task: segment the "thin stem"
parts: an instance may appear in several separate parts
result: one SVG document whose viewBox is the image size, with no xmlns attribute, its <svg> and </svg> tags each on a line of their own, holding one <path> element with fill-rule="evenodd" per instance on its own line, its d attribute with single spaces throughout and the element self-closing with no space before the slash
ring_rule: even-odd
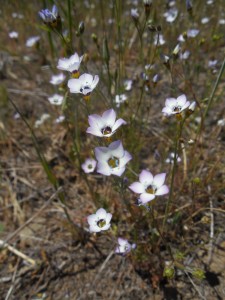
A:
<svg viewBox="0 0 225 300">
<path fill-rule="evenodd" d="M 173 196 L 174 180 L 176 171 L 177 159 L 178 149 L 179 145 L 179 141 L 181 136 L 183 125 L 185 120 L 183 121 L 178 123 L 177 126 L 177 133 L 175 137 L 174 148 L 174 155 L 172 171 L 172 175 L 170 187 L 169 198 L 166 205 L 165 216 L 163 222 L 162 233 L 164 232 L 164 228 L 166 224 L 169 212 L 169 211 Z"/>
<path fill-rule="evenodd" d="M 71 0 L 67 0 L 68 14 L 69 29 L 70 41 L 70 46 L 72 50 L 73 40 L 73 33 L 72 28 L 73 24 L 72 23 L 73 21 L 71 11 Z"/>
</svg>

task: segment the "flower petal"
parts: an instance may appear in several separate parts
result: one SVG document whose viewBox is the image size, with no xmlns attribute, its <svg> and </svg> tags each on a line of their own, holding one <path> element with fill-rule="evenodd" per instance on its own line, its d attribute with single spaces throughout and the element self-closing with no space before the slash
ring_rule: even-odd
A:
<svg viewBox="0 0 225 300">
<path fill-rule="evenodd" d="M 87 221 L 90 226 L 91 226 L 91 225 L 96 223 L 97 218 L 96 214 L 91 214 L 93 215 L 89 215 L 87 218 Z"/>
<path fill-rule="evenodd" d="M 174 107 L 177 103 L 177 99 L 173 98 L 167 98 L 165 102 L 165 106 L 169 107 L 170 108 Z"/>
<path fill-rule="evenodd" d="M 129 190 L 130 189 L 134 192 L 138 194 L 141 194 L 145 192 L 145 187 L 139 182 L 135 182 L 133 183 L 129 186 Z"/>
<path fill-rule="evenodd" d="M 104 219 L 105 221 L 107 214 L 107 213 L 105 209 L 101 208 L 96 211 L 96 215 L 98 219 Z"/>
<path fill-rule="evenodd" d="M 165 185 L 161 186 L 156 192 L 155 195 L 160 196 L 160 195 L 164 195 L 169 193 L 169 189 L 167 185 Z"/>
<path fill-rule="evenodd" d="M 165 181 L 166 173 L 161 173 L 159 174 L 155 176 L 154 175 L 153 183 L 157 188 L 158 189 L 162 186 Z"/>
<path fill-rule="evenodd" d="M 182 107 L 184 106 L 187 100 L 185 95 L 184 94 L 180 96 L 177 98 L 177 104 Z"/>
<path fill-rule="evenodd" d="M 173 114 L 172 109 L 169 107 L 164 107 L 162 110 L 163 113 L 167 115 L 169 115 Z"/>
<path fill-rule="evenodd" d="M 124 120 L 120 118 L 121 119 L 118 119 L 115 123 L 112 128 L 112 131 L 115 132 L 121 125 L 126 124 L 127 124 Z"/>
<path fill-rule="evenodd" d="M 101 174 L 106 176 L 110 176 L 112 174 L 112 170 L 109 166 L 107 162 L 98 162 L 97 167 L 97 172 Z"/>
<path fill-rule="evenodd" d="M 153 194 L 144 193 L 140 195 L 140 197 L 139 202 L 143 204 L 147 203 L 155 198 L 155 195 Z"/>
<path fill-rule="evenodd" d="M 112 109 L 105 111 L 102 115 L 103 122 L 108 125 L 112 127 L 115 123 L 116 117 L 116 112 Z"/>
<path fill-rule="evenodd" d="M 129 152 L 125 151 L 124 154 L 125 155 L 121 158 L 120 159 L 120 167 L 125 166 L 132 158 L 131 154 Z"/>
<path fill-rule="evenodd" d="M 112 214 L 111 213 L 107 213 L 106 216 L 106 218 L 105 219 L 107 224 L 110 223 L 110 222 L 112 218 Z"/>
<path fill-rule="evenodd" d="M 145 170 L 144 170 L 140 173 L 139 178 L 140 182 L 145 186 L 147 186 L 151 184 L 152 184 L 153 178 L 153 176 L 149 171 Z"/>
<path fill-rule="evenodd" d="M 125 169 L 125 167 L 121 167 L 117 168 L 111 169 L 111 174 L 118 176 L 120 176 L 124 173 Z"/>
<path fill-rule="evenodd" d="M 99 226 L 92 224 L 94 225 L 90 225 L 89 230 L 91 232 L 99 232 L 103 229 L 99 227 L 97 227 Z"/>
</svg>

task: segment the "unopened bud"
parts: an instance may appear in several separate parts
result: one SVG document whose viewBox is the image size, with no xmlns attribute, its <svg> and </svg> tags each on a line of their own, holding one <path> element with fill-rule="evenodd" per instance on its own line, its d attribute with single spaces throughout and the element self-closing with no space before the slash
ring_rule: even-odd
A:
<svg viewBox="0 0 225 300">
<path fill-rule="evenodd" d="M 167 68 L 168 69 L 170 70 L 170 57 L 166 55 L 160 55 L 160 57 L 163 63 Z"/>
<path fill-rule="evenodd" d="M 195 177 L 194 179 L 193 177 L 193 182 L 196 184 L 200 184 L 201 180 L 199 177 Z"/>
<path fill-rule="evenodd" d="M 173 278 L 175 274 L 175 270 L 173 266 L 167 266 L 164 268 L 163 275 L 163 276 L 169 279 L 172 279 Z"/>
<path fill-rule="evenodd" d="M 76 32 L 76 36 L 78 36 L 78 37 L 82 35 L 84 33 L 85 27 L 84 23 L 82 20 L 79 24 L 78 29 Z"/>
<path fill-rule="evenodd" d="M 196 102 L 194 101 L 193 101 L 188 108 L 189 110 L 194 111 L 196 106 Z"/>
<path fill-rule="evenodd" d="M 97 44 L 98 42 L 98 38 L 96 34 L 94 32 L 91 36 L 93 41 L 95 41 L 93 42 Z"/>
<path fill-rule="evenodd" d="M 205 272 L 203 270 L 199 269 L 195 269 L 192 273 L 193 276 L 198 279 L 203 280 L 205 277 Z"/>
<path fill-rule="evenodd" d="M 160 25 L 154 26 L 156 25 L 148 24 L 148 27 L 149 31 L 154 32 L 160 32 L 162 29 Z"/>
<path fill-rule="evenodd" d="M 160 79 L 159 75 L 157 74 L 155 75 L 154 76 L 152 80 L 153 83 L 155 87 L 156 85 Z"/>
<path fill-rule="evenodd" d="M 131 16 L 134 21 L 135 25 L 137 25 L 139 21 L 139 14 L 137 9 L 131 9 Z"/>
<path fill-rule="evenodd" d="M 177 45 L 174 49 L 172 53 L 174 57 L 178 57 L 178 54 L 180 50 L 180 46 L 178 43 Z"/>
<path fill-rule="evenodd" d="M 191 13 L 192 13 L 192 8 L 193 8 L 191 0 L 186 0 L 186 7 L 188 12 Z"/>
<path fill-rule="evenodd" d="M 145 11 L 146 19 L 149 17 L 151 9 L 152 4 L 152 0 L 143 0 L 145 8 Z"/>
</svg>

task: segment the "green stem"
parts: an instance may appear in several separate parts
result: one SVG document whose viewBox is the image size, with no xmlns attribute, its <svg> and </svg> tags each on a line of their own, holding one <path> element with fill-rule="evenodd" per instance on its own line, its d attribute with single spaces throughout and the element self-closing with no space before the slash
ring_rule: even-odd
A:
<svg viewBox="0 0 225 300">
<path fill-rule="evenodd" d="M 72 50 L 73 40 L 73 36 L 72 25 L 73 27 L 72 20 L 73 22 L 71 11 L 71 0 L 67 0 L 68 14 L 69 29 L 70 41 L 70 47 Z"/>
</svg>

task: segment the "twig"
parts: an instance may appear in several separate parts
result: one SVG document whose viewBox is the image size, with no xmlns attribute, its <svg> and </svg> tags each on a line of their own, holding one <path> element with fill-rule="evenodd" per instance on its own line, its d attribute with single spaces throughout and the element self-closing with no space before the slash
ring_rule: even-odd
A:
<svg viewBox="0 0 225 300">
<path fill-rule="evenodd" d="M 95 275 L 95 279 L 93 281 L 92 285 L 93 287 L 98 278 L 100 273 L 103 271 L 107 264 L 110 259 L 114 253 L 114 251 L 111 251 L 103 263 L 96 276 Z"/>
<path fill-rule="evenodd" d="M 60 191 L 61 193 L 62 188 L 60 187 L 47 201 L 39 210 L 39 211 L 35 214 L 21 226 L 5 240 L 2 246 L 3 247 L 4 247 L 4 243 L 6 243 L 16 236 L 19 232 L 29 224 L 36 218 L 40 215 L 41 212 L 45 210 L 45 209 L 50 203 L 57 195 Z"/>
<path fill-rule="evenodd" d="M 208 258 L 208 264 L 210 264 L 212 259 L 213 247 L 214 231 L 214 220 L 213 207 L 213 203 L 212 198 L 211 196 L 209 201 L 210 203 L 210 215 L 211 219 L 210 228 L 210 239 L 209 243 Z"/>
<path fill-rule="evenodd" d="M 1 240 L 0 241 L 0 246 L 6 248 L 13 253 L 18 256 L 25 260 L 29 263 L 33 265 L 34 266 L 36 265 L 36 261 L 32 259 L 26 255 L 24 254 L 20 251 L 13 247 Z"/>
<path fill-rule="evenodd" d="M 204 300 L 206 300 L 206 299 L 200 292 L 198 288 L 193 281 L 189 275 L 188 272 L 184 271 L 191 283 L 194 288 L 197 292 L 200 298 Z"/>
<path fill-rule="evenodd" d="M 5 298 L 5 300 L 11 299 L 10 298 L 10 296 L 12 292 L 14 287 L 15 287 L 15 281 L 18 268 L 19 262 L 18 260 L 16 267 L 16 268 L 12 277 L 12 283 L 9 289 Z"/>
</svg>

